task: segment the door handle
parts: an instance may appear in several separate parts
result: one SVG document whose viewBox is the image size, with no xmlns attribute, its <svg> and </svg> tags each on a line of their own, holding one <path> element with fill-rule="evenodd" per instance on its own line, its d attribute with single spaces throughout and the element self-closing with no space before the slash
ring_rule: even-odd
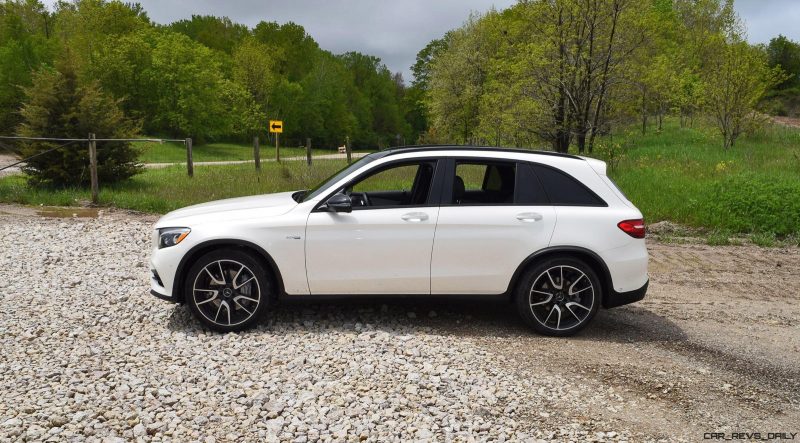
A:
<svg viewBox="0 0 800 443">
<path fill-rule="evenodd" d="M 428 215 L 426 213 L 420 212 L 413 212 L 402 215 L 401 217 L 404 221 L 411 222 L 419 222 L 424 221 L 428 219 Z"/>
<path fill-rule="evenodd" d="M 539 221 L 543 219 L 543 217 L 541 214 L 534 212 L 527 212 L 525 213 L 521 213 L 516 215 L 516 219 L 527 223 Z"/>
</svg>

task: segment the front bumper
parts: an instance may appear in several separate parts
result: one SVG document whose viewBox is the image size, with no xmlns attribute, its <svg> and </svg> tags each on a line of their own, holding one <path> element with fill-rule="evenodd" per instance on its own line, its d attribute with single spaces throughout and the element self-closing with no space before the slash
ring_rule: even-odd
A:
<svg viewBox="0 0 800 443">
<path fill-rule="evenodd" d="M 603 308 L 612 308 L 640 301 L 645 297 L 649 283 L 649 278 L 642 287 L 636 290 L 625 292 L 617 292 L 612 289 L 610 294 L 604 298 Z"/>
<path fill-rule="evenodd" d="M 164 286 L 158 273 L 155 269 L 151 267 L 151 274 L 150 283 L 151 285 L 150 294 L 158 298 L 175 303 L 178 302 Z"/>
</svg>

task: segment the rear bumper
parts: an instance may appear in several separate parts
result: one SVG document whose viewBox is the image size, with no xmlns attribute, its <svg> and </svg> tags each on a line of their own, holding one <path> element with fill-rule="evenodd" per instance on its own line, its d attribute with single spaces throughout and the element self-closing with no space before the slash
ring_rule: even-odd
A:
<svg viewBox="0 0 800 443">
<path fill-rule="evenodd" d="M 649 283 L 649 278 L 642 287 L 633 291 L 623 292 L 617 292 L 612 289 L 611 293 L 604 299 L 603 307 L 608 309 L 640 301 L 645 297 Z"/>
</svg>

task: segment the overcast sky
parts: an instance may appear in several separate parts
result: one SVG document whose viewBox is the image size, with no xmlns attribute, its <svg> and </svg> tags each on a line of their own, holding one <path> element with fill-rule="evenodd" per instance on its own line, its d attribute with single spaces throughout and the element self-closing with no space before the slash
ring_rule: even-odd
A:
<svg viewBox="0 0 800 443">
<path fill-rule="evenodd" d="M 303 26 L 323 48 L 338 53 L 354 50 L 380 57 L 390 70 L 402 72 L 407 82 L 411 80 L 410 67 L 413 63 L 417 52 L 431 40 L 440 37 L 447 31 L 462 24 L 472 11 L 484 12 L 493 6 L 499 10 L 515 4 L 515 0 L 139 0 L 153 21 L 167 23 L 189 17 L 193 14 L 226 16 L 237 22 L 252 26 L 263 20 L 282 22 L 293 21 Z M 736 9 L 747 24 L 749 40 L 753 42 L 765 42 L 780 33 L 800 42 L 800 0 L 735 0 Z M 56 0 L 44 0 L 50 5 Z"/>
</svg>

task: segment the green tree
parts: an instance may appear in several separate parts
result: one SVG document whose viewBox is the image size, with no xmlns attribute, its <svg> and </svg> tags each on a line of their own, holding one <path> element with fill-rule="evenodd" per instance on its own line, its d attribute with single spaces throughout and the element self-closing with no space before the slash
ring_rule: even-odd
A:
<svg viewBox="0 0 800 443">
<path fill-rule="evenodd" d="M 155 99 L 148 111 L 154 114 L 153 125 L 163 131 L 182 136 L 191 136 L 201 141 L 226 135 L 226 128 L 230 127 L 230 119 L 234 118 L 226 108 L 222 88 L 226 81 L 222 74 L 219 60 L 209 48 L 193 41 L 184 35 L 170 32 L 165 32 L 157 37 L 152 54 L 152 69 L 148 72 L 149 78 L 148 83 L 152 85 Z"/>
<path fill-rule="evenodd" d="M 489 56 L 484 45 L 486 37 L 484 23 L 479 16 L 472 16 L 463 27 L 450 32 L 446 44 L 447 50 L 441 52 L 431 61 L 430 70 L 428 101 L 431 119 L 431 126 L 437 136 L 467 144 L 476 143 L 475 130 L 479 123 L 480 102 L 489 67 L 488 63 Z"/>
<path fill-rule="evenodd" d="M 779 67 L 787 74 L 786 79 L 776 86 L 777 89 L 788 89 L 800 87 L 800 44 L 789 39 L 780 34 L 778 37 L 771 39 L 766 49 L 768 63 L 770 67 Z"/>
<path fill-rule="evenodd" d="M 52 37 L 52 16 L 40 2 L 33 0 L 24 1 L 7 1 L 0 4 L 0 133 L 11 133 L 21 120 L 18 111 L 24 96 L 22 87 L 30 86 L 32 71 L 38 69 L 43 64 L 51 63 L 58 48 L 56 39 Z"/>
<path fill-rule="evenodd" d="M 62 62 L 60 71 L 49 68 L 41 69 L 34 74 L 31 86 L 24 89 L 26 98 L 21 111 L 23 120 L 18 129 L 18 135 L 29 137 L 86 138 L 90 132 L 95 133 L 97 138 L 131 138 L 138 134 L 138 124 L 125 117 L 118 102 L 103 91 L 96 81 L 84 86 L 79 86 L 76 73 L 68 62 Z M 62 186 L 87 184 L 89 180 L 88 165 L 89 161 L 86 143 L 75 143 L 28 160 L 23 170 L 35 184 Z M 137 153 L 128 142 L 98 143 L 98 179 L 103 183 L 111 183 L 128 178 L 140 170 L 136 162 Z M 22 147 L 23 158 L 42 153 L 58 145 L 54 143 L 30 142 Z"/>
<path fill-rule="evenodd" d="M 218 17 L 207 15 L 192 15 L 191 19 L 186 19 L 174 22 L 167 27 L 174 31 L 185 35 L 211 49 L 217 50 L 227 54 L 231 54 L 241 41 L 250 35 L 250 30 L 244 25 L 232 22 L 228 17 Z"/>
<path fill-rule="evenodd" d="M 723 139 L 723 145 L 726 150 L 733 147 L 737 138 L 747 129 L 748 119 L 752 119 L 756 105 L 767 90 L 780 82 L 784 77 L 780 68 L 769 68 L 766 55 L 763 51 L 743 41 L 729 43 L 718 39 L 717 44 L 716 56 L 708 62 L 707 70 L 704 74 L 705 86 L 704 85 L 705 99 L 708 112 L 712 116 Z"/>
</svg>

